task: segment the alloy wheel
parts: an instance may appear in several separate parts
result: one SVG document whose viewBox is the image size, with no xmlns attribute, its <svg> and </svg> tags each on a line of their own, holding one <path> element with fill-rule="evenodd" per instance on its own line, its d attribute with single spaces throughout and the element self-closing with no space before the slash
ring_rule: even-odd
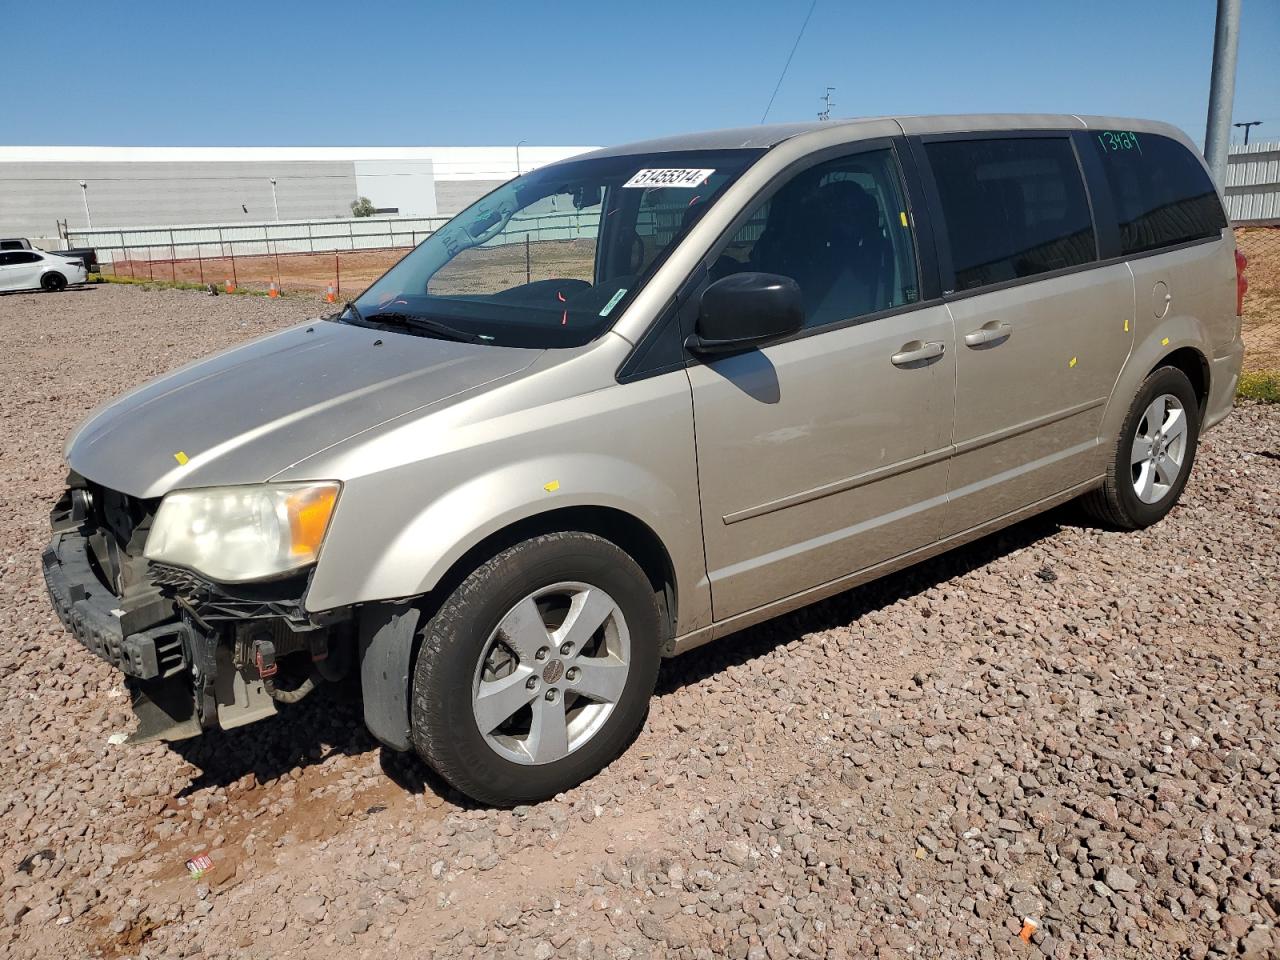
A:
<svg viewBox="0 0 1280 960">
<path fill-rule="evenodd" d="M 1153 399 L 1146 409 L 1136 429 L 1131 449 L 1131 477 L 1135 493 L 1142 502 L 1150 504 L 1158 503 L 1169 494 L 1179 478 L 1186 458 L 1188 429 L 1187 415 L 1180 400 L 1171 394 L 1163 394 Z"/>
<path fill-rule="evenodd" d="M 630 635 L 620 606 L 601 588 L 580 582 L 563 582 L 542 588 L 519 601 L 504 615 L 486 643 L 476 667 L 472 693 L 472 715 L 487 744 L 502 757 L 521 764 L 542 764 L 556 762 L 584 745 L 601 729 L 624 692 L 630 668 Z"/>
</svg>

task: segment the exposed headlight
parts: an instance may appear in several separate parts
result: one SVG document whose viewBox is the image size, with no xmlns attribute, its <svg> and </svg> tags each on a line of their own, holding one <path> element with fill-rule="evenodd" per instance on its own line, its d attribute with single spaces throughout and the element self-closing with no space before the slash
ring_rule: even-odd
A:
<svg viewBox="0 0 1280 960">
<path fill-rule="evenodd" d="M 290 572 L 316 561 L 341 487 L 337 482 L 236 486 L 175 491 L 165 496 L 154 519 L 143 553 L 148 559 L 190 568 L 217 582 L 238 582 L 258 580 Z"/>
</svg>

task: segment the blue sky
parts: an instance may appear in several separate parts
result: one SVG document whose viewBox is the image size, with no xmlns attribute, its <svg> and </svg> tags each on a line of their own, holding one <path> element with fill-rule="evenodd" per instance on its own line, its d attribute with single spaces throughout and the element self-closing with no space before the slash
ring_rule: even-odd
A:
<svg viewBox="0 0 1280 960">
<path fill-rule="evenodd" d="M 9 95 L 0 102 L 0 142 L 8 144 L 180 145 L 417 145 L 606 144 L 668 133 L 758 123 L 808 6 L 808 0 L 712 2 L 417 2 L 222 2 L 195 7 L 144 0 L 128 4 L 62 5 L 62 30 L 50 30 L 49 9 L 42 3 L 5 3 L 3 17 Z M 895 0 L 878 3 L 820 0 L 771 112 L 770 120 L 814 119 L 825 87 L 835 86 L 833 116 L 976 111 L 1090 112 L 1164 119 L 1203 138 L 1215 8 L 1213 0 L 1022 2 Z M 1234 119 L 1266 121 L 1252 139 L 1280 139 L 1280 2 L 1245 0 Z M 24 78 L 43 95 L 27 97 L 12 78 Z"/>
</svg>

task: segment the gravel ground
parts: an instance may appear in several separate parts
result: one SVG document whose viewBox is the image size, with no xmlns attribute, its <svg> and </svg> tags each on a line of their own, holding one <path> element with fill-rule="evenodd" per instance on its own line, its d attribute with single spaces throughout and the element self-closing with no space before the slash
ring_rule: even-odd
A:
<svg viewBox="0 0 1280 960">
<path fill-rule="evenodd" d="M 1243 407 L 1206 439 L 1182 505 L 1158 527 L 1136 535 L 1097 531 L 1063 509 L 878 583 L 667 662 L 647 726 L 628 753 L 593 781 L 542 806 L 500 812 L 470 806 L 412 760 L 381 753 L 363 730 L 356 705 L 315 696 L 273 722 L 176 746 L 118 747 L 110 739 L 132 723 L 118 675 L 77 646 L 50 614 L 38 566 L 49 504 L 60 488 L 62 439 L 88 408 L 146 376 L 318 310 L 308 302 L 99 287 L 60 295 L 0 296 L 3 481 L 0 494 L 0 778 L 0 954 L 16 957 L 126 956 L 643 958 L 920 957 L 1280 957 L 1280 690 L 1277 530 L 1280 508 L 1280 407 Z M 208 852 L 213 868 L 192 880 L 183 861 Z"/>
</svg>

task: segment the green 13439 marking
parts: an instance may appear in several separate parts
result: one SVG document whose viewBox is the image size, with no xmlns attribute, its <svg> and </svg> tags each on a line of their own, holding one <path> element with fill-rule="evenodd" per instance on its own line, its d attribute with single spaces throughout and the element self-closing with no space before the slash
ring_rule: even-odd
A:
<svg viewBox="0 0 1280 960">
<path fill-rule="evenodd" d="M 1117 151 L 1136 150 L 1141 153 L 1141 146 L 1136 132 L 1130 131 L 1102 131 L 1096 136 L 1105 151 Z"/>
</svg>

